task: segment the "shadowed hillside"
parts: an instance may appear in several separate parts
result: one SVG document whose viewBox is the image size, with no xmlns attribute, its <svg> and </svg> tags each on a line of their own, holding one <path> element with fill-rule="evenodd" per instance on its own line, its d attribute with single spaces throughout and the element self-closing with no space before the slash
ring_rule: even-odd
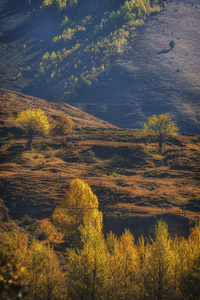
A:
<svg viewBox="0 0 200 300">
<path fill-rule="evenodd" d="M 164 11 L 149 18 L 144 25 L 137 29 L 137 35 L 130 43 L 131 50 L 127 53 L 118 57 L 117 61 L 113 63 L 107 77 L 100 82 L 99 86 L 85 90 L 81 90 L 77 97 L 69 101 L 71 103 L 78 102 L 76 105 L 81 108 L 120 127 L 141 127 L 144 122 L 146 117 L 154 113 L 158 114 L 169 111 L 173 113 L 182 132 L 189 133 L 199 133 L 200 128 L 199 117 L 200 109 L 199 105 L 200 91 L 200 60 L 198 30 L 200 25 L 199 20 L 199 1 L 172 1 Z M 169 42 L 174 40 L 174 48 L 170 47 Z M 94 104 L 94 98 L 97 103 L 96 107 Z"/>
<path fill-rule="evenodd" d="M 125 6 L 125 1 L 100 1 L 92 2 L 88 0 L 56 13 L 49 8 L 40 9 L 41 1 L 19 1 L 3 0 L 0 7 L 1 20 L 0 77 L 0 87 L 20 91 L 55 102 L 63 101 L 76 106 L 89 113 L 120 127 L 140 128 L 148 115 L 169 111 L 173 112 L 181 132 L 199 134 L 199 128 L 199 64 L 199 41 L 198 37 L 199 19 L 199 1 L 170 1 L 164 11 L 157 13 L 164 5 L 160 0 L 160 7 L 154 6 L 136 14 L 131 9 Z M 143 19 L 146 19 L 143 26 Z"/>
</svg>

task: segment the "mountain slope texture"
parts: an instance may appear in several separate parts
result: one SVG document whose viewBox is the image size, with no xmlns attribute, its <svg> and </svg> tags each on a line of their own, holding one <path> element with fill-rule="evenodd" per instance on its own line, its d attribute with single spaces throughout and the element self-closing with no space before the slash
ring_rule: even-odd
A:
<svg viewBox="0 0 200 300">
<path fill-rule="evenodd" d="M 137 237 L 141 234 L 149 235 L 154 232 L 156 219 L 162 219 L 169 224 L 170 233 L 187 236 L 190 224 L 199 219 L 200 212 L 199 197 L 200 193 L 199 178 L 200 170 L 199 157 L 200 143 L 199 136 L 181 134 L 166 141 L 164 145 L 162 154 L 158 154 L 158 142 L 148 143 L 142 131 L 137 129 L 120 129 L 83 112 L 66 104 L 51 103 L 29 96 L 0 89 L 1 112 L 0 135 L 0 189 L 1 199 L 9 210 L 10 217 L 20 220 L 27 216 L 39 219 L 51 216 L 55 208 L 63 198 L 72 179 L 78 178 L 89 184 L 99 200 L 99 209 L 103 212 L 104 228 L 105 232 L 112 230 L 120 235 L 125 228 L 129 228 Z M 53 128 L 58 117 L 70 116 L 75 124 L 74 133 L 62 136 L 55 134 L 53 130 L 48 136 L 36 136 L 33 141 L 33 148 L 30 152 L 27 147 L 27 137 L 16 124 L 17 113 L 28 108 L 39 108 L 45 111 Z"/>
<path fill-rule="evenodd" d="M 199 133 L 199 96 L 200 92 L 199 59 L 199 46 L 198 29 L 200 24 L 199 11 L 200 5 L 199 0 L 185 1 L 139 0 L 135 1 L 131 0 L 77 1 L 79 0 L 57 1 L 21 0 L 16 2 L 12 0 L 3 0 L 0 5 L 1 23 L 1 33 L 0 64 L 1 72 L 0 83 L 1 87 L 25 92 L 31 95 L 42 97 L 50 101 L 57 102 L 64 101 L 118 126 L 125 127 L 140 128 L 144 122 L 147 116 L 168 111 L 173 113 L 182 132 Z"/>
</svg>

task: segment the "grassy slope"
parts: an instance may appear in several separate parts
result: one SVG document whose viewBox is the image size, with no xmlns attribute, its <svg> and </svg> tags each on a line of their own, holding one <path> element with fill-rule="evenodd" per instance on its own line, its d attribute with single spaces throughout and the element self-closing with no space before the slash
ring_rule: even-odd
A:
<svg viewBox="0 0 200 300">
<path fill-rule="evenodd" d="M 34 142 L 32 151 L 26 151 L 26 141 L 20 131 L 15 127 L 14 118 L 17 112 L 26 107 L 40 107 L 44 109 L 53 121 L 53 116 L 60 114 L 59 105 L 52 104 L 32 97 L 8 91 L 1 90 L 1 143 L 0 153 L 1 157 L 1 175 L 0 180 L 1 196 L 10 211 L 10 215 L 19 219 L 26 215 L 38 218 L 49 217 L 53 210 L 65 193 L 71 180 L 75 178 L 80 178 L 89 184 L 98 196 L 100 207 L 104 214 L 105 231 L 111 230 L 121 233 L 125 226 L 132 229 L 135 235 L 143 233 L 149 234 L 154 226 L 156 218 L 164 218 L 175 232 L 181 234 L 186 233 L 186 229 L 190 220 L 197 220 L 200 215 L 199 197 L 200 193 L 199 184 L 199 157 L 200 143 L 199 136 L 180 135 L 175 139 L 168 141 L 164 148 L 163 156 L 157 154 L 157 143 L 146 144 L 141 132 L 137 130 L 115 128 L 104 122 L 95 120 L 91 116 L 89 129 L 84 129 L 88 124 L 85 119 L 90 117 L 81 112 L 66 105 L 60 105 L 66 111 L 61 114 L 67 113 L 71 115 L 75 112 L 74 120 L 78 120 L 78 127 L 75 133 L 66 138 L 58 137 L 37 138 Z M 178 215 L 179 211 L 183 209 L 185 204 L 186 217 Z M 169 215 L 160 215 L 163 204 L 163 212 Z M 94 128 L 94 123 L 98 124 L 98 128 Z"/>
</svg>

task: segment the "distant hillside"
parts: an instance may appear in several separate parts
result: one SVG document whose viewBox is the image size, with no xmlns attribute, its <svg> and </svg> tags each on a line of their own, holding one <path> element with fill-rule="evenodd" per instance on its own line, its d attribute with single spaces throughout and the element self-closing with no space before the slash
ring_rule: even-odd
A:
<svg viewBox="0 0 200 300">
<path fill-rule="evenodd" d="M 30 226 L 34 226 L 31 219 L 41 219 L 45 217 L 51 217 L 53 211 L 65 194 L 73 178 L 80 178 L 91 186 L 94 193 L 98 196 L 100 208 L 104 217 L 104 228 L 106 232 L 112 230 L 120 235 L 126 227 L 131 229 L 135 236 L 152 234 L 155 227 L 156 219 L 162 219 L 168 223 L 172 234 L 188 235 L 189 225 L 200 217 L 200 188 L 199 184 L 200 176 L 200 163 L 199 159 L 200 143 L 199 136 L 187 135 L 179 135 L 175 138 L 170 139 L 164 144 L 162 156 L 158 154 L 158 143 L 148 143 L 143 134 L 140 130 L 126 129 L 120 129 L 86 114 L 66 104 L 54 104 L 29 96 L 0 89 L 1 116 L 0 129 L 0 197 L 9 209 L 9 215 L 13 218 L 25 222 L 29 222 Z M 56 116 L 68 114 L 72 117 L 77 126 L 72 134 L 65 136 L 60 136 L 52 134 L 46 137 L 36 137 L 33 141 L 33 151 L 27 150 L 27 140 L 23 133 L 16 125 L 15 120 L 18 112 L 29 107 L 45 109 L 52 125 Z"/>
<path fill-rule="evenodd" d="M 200 60 L 198 32 L 199 25 L 199 0 L 167 1 L 156 1 L 109 0 L 99 1 L 54 1 L 55 6 L 49 5 L 53 1 L 27 0 L 14 1 L 10 0 L 3 0 L 0 5 L 1 24 L 0 40 L 1 44 L 0 53 L 0 87 L 19 91 L 55 102 L 63 101 L 76 106 L 89 113 L 116 125 L 122 127 L 140 128 L 148 115 L 169 111 L 174 113 L 181 131 L 187 133 L 199 133 L 200 122 L 198 117 L 199 113 L 200 78 L 199 70 Z M 61 3 L 60 9 L 56 3 Z"/>
<path fill-rule="evenodd" d="M 50 103 L 42 99 L 14 92 L 0 88 L 0 111 L 2 123 L 10 126 L 14 125 L 14 119 L 19 112 L 26 109 L 31 108 L 40 108 L 45 111 L 48 116 L 55 119 L 58 116 L 69 116 L 74 122 L 76 128 L 80 128 L 85 127 L 94 129 L 97 128 L 115 128 L 115 126 L 110 124 L 84 112 L 80 110 L 65 103 Z"/>
</svg>

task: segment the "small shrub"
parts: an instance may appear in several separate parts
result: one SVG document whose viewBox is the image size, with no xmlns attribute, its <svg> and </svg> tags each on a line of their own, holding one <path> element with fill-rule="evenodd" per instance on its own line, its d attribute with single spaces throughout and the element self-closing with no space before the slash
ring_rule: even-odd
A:
<svg viewBox="0 0 200 300">
<path fill-rule="evenodd" d="M 175 45 L 174 41 L 172 39 L 169 44 L 170 48 L 173 49 Z"/>
<path fill-rule="evenodd" d="M 60 136 L 72 133 L 74 127 L 74 123 L 70 117 L 68 116 L 64 117 L 60 116 L 57 119 L 57 121 L 55 127 L 53 129 L 53 134 L 58 135 L 62 135 Z"/>
</svg>

